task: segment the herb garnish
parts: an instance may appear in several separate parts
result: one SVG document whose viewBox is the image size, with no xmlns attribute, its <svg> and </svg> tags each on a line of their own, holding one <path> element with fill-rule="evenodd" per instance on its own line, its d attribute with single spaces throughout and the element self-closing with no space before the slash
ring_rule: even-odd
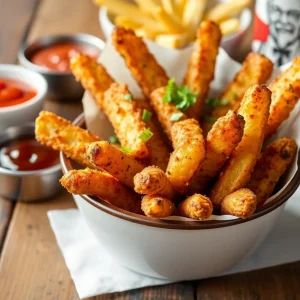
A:
<svg viewBox="0 0 300 300">
<path fill-rule="evenodd" d="M 145 129 L 141 134 L 139 137 L 141 140 L 146 142 L 147 141 L 153 136 L 153 132 L 149 129 Z"/>
</svg>

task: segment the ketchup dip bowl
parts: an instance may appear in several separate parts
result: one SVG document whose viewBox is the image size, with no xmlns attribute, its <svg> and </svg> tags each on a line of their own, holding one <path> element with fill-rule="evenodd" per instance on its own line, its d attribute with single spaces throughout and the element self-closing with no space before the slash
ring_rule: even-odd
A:
<svg viewBox="0 0 300 300">
<path fill-rule="evenodd" d="M 22 44 L 19 50 L 18 57 L 20 63 L 27 68 L 35 71 L 44 76 L 47 81 L 49 87 L 48 96 L 58 100 L 70 101 L 75 100 L 81 100 L 84 91 L 80 83 L 76 81 L 73 75 L 70 71 L 62 72 L 54 70 L 35 64 L 31 61 L 32 57 L 38 52 L 52 46 L 70 43 L 76 44 L 88 48 L 95 49 L 100 54 L 105 45 L 104 41 L 94 36 L 87 34 L 75 34 L 73 35 L 63 35 L 47 36 L 41 37 L 29 44 L 27 43 Z"/>
<path fill-rule="evenodd" d="M 270 203 L 266 204 L 265 208 L 247 219 L 238 219 L 222 221 L 202 221 L 204 222 L 152 219 L 122 210 L 104 201 L 85 195 L 72 195 L 83 217 L 96 238 L 107 250 L 119 264 L 134 271 L 153 277 L 178 281 L 199 279 L 212 277 L 224 272 L 238 263 L 257 248 L 264 240 L 274 225 L 286 202 L 296 190 L 299 185 L 300 175 L 300 158 L 297 163 L 298 169 L 288 186 L 277 195 Z M 64 174 L 73 168 L 72 162 L 61 152 L 60 158 Z M 84 127 L 84 118 L 82 114 L 74 121 L 75 125 Z"/>
<path fill-rule="evenodd" d="M 36 91 L 36 95 L 30 99 L 25 102 L 15 105 L 4 107 L 0 107 L 0 132 L 6 128 L 10 126 L 21 124 L 27 122 L 34 121 L 37 116 L 42 109 L 44 100 L 47 92 L 47 83 L 43 77 L 39 74 L 33 71 L 27 69 L 23 67 L 15 65 L 4 64 L 0 64 L 0 79 L 7 79 L 11 80 L 18 81 L 25 84 L 29 86 Z"/>
</svg>

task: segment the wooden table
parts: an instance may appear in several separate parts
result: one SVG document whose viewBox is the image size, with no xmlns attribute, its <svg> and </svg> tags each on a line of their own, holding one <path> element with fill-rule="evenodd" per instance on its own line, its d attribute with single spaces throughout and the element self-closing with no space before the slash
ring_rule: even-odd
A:
<svg viewBox="0 0 300 300">
<path fill-rule="evenodd" d="M 48 210 L 71 208 L 75 207 L 72 197 L 65 192 L 46 202 L 27 204 L 20 203 L 14 204 L 4 199 L 0 199 L 0 249 L 2 249 L 0 264 L 0 299 L 11 300 L 31 300 L 52 299 L 62 300 L 79 299 L 72 280 L 57 245 L 46 214 Z M 19 46 L 23 40 L 31 40 L 41 35 L 63 33 L 86 32 L 103 38 L 98 22 L 98 9 L 88 0 L 0 0 L 0 63 L 15 63 Z M 221 278 L 173 284 L 164 286 L 144 288 L 122 293 L 118 293 L 89 298 L 92 299 L 201 299 L 205 300 L 226 299 L 245 299 L 249 300 L 260 299 L 300 299 L 300 262 Z M 82 110 L 81 103 L 64 104 L 47 100 L 45 108 L 72 120 Z"/>
</svg>

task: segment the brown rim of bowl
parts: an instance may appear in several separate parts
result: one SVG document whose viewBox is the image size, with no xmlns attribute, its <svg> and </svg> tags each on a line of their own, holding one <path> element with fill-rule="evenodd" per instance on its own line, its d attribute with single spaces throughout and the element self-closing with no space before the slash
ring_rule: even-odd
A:
<svg viewBox="0 0 300 300">
<path fill-rule="evenodd" d="M 287 187 L 278 194 L 270 203 L 266 204 L 263 210 L 259 211 L 247 219 L 239 219 L 219 221 L 206 221 L 202 222 L 188 221 L 179 221 L 171 220 L 153 219 L 124 210 L 114 206 L 105 201 L 97 198 L 96 200 L 87 195 L 80 195 L 82 199 L 86 201 L 90 204 L 104 212 L 118 218 L 131 222 L 147 226 L 156 227 L 167 229 L 195 230 L 219 228 L 236 225 L 252 221 L 265 215 L 273 211 L 285 203 L 294 193 L 298 187 L 300 182 L 300 157 L 299 155 L 297 162 L 298 169 Z M 73 169 L 71 161 L 61 151 L 60 158 L 62 169 L 64 174 Z M 84 116 L 82 112 L 74 121 L 73 124 L 82 127 L 84 126 Z"/>
</svg>

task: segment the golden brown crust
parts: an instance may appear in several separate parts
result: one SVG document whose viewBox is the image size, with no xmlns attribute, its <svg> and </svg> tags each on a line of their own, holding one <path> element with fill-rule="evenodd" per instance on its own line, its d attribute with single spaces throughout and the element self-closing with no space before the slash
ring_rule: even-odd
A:
<svg viewBox="0 0 300 300">
<path fill-rule="evenodd" d="M 195 194 L 182 201 L 180 204 L 177 211 L 180 216 L 186 217 L 194 219 L 203 220 L 207 219 L 211 216 L 213 211 L 213 207 L 212 203 L 209 198 L 199 194 Z"/>
<path fill-rule="evenodd" d="M 100 140 L 100 138 L 83 129 L 73 125 L 72 123 L 65 119 L 58 116 L 53 113 L 45 111 L 41 111 L 38 117 L 35 122 L 35 130 L 36 140 L 42 144 L 52 148 L 55 150 L 64 152 L 66 156 L 83 165 L 93 168 L 94 166 L 90 162 L 85 156 L 86 146 L 91 143 Z"/>
<path fill-rule="evenodd" d="M 137 82 L 140 86 L 145 96 L 149 99 L 151 92 L 160 87 L 167 85 L 168 81 L 168 77 L 165 71 L 158 63 L 153 55 L 149 51 L 147 47 L 141 38 L 136 36 L 132 30 L 118 27 L 114 31 L 112 35 L 112 40 L 115 47 L 120 54 L 124 58 L 128 68 L 129 68 Z"/>
<path fill-rule="evenodd" d="M 293 60 L 293 63 L 290 68 L 289 68 L 275 79 L 269 86 L 272 93 L 272 101 L 270 110 L 270 114 L 265 135 L 265 139 L 267 139 L 274 133 L 275 133 L 284 120 L 288 118 L 290 113 L 293 109 L 297 103 L 300 97 L 300 55 Z"/>
<path fill-rule="evenodd" d="M 171 184 L 171 183 L 165 173 L 159 168 L 155 166 L 149 166 L 144 169 L 139 173 L 134 176 L 134 188 L 137 193 L 142 194 L 153 194 L 165 197 L 171 200 L 175 199 L 175 193 Z"/>
<path fill-rule="evenodd" d="M 221 214 L 224 215 L 233 215 L 244 219 L 249 217 L 255 212 L 257 203 L 256 196 L 253 192 L 248 189 L 244 188 L 236 191 L 226 196 L 222 202 L 221 207 Z"/>
<path fill-rule="evenodd" d="M 260 207 L 266 202 L 271 195 L 278 181 L 282 175 L 287 169 L 293 160 L 295 156 L 297 150 L 297 146 L 296 142 L 292 139 L 287 137 L 283 137 L 273 142 L 265 148 L 260 158 L 257 162 L 248 185 L 249 189 L 256 194 L 258 207 Z"/>
<path fill-rule="evenodd" d="M 180 194 L 184 194 L 187 190 L 189 184 L 192 178 L 198 170 L 205 157 L 205 143 L 199 123 L 194 119 L 187 119 L 182 121 L 176 122 L 172 128 L 172 139 L 174 150 L 170 157 L 170 158 L 166 173 L 174 189 Z"/>
<path fill-rule="evenodd" d="M 243 138 L 235 149 L 211 191 L 209 196 L 212 201 L 215 208 L 220 207 L 222 200 L 228 195 L 237 190 L 246 186 L 249 180 L 254 167 L 261 150 L 263 139 L 268 118 L 271 99 L 271 93 L 264 85 L 254 85 L 247 90 L 243 99 L 238 113 L 244 117 L 245 123 Z"/>
<path fill-rule="evenodd" d="M 156 195 L 147 195 L 143 197 L 141 206 L 142 210 L 146 216 L 156 218 L 164 218 L 173 215 L 175 208 L 175 207 L 174 203 L 170 200 L 168 198 Z"/>
<path fill-rule="evenodd" d="M 181 111 L 176 108 L 173 104 L 167 103 L 163 103 L 163 98 L 165 94 L 165 87 L 162 87 L 158 89 L 151 93 L 150 100 L 151 104 L 164 131 L 171 141 L 171 134 L 172 126 L 173 126 L 175 122 L 170 120 L 171 116 L 174 114 L 178 113 L 182 113 Z M 186 119 L 186 117 L 184 113 L 183 116 L 179 119 L 182 120 Z"/>
<path fill-rule="evenodd" d="M 86 151 L 86 155 L 95 166 L 102 168 L 108 172 L 122 183 L 132 188 L 134 187 L 133 179 L 135 175 L 143 170 L 144 166 L 136 160 L 131 155 L 124 152 L 120 149 L 116 147 L 105 141 L 100 142 L 92 143 L 87 147 Z"/>
<path fill-rule="evenodd" d="M 206 191 L 210 181 L 218 175 L 225 163 L 241 140 L 242 139 L 245 122 L 242 116 L 238 115 L 234 111 L 229 111 L 225 116 L 218 119 L 209 132 L 206 141 L 206 148 L 205 159 L 196 175 L 193 178 L 193 182 L 190 187 L 191 193 L 196 192 L 202 193 Z"/>
<path fill-rule="evenodd" d="M 104 200 L 105 200 L 118 207 L 129 211 L 137 213 L 141 213 L 140 205 L 141 201 L 140 197 L 128 188 L 124 186 L 116 179 L 108 173 L 102 171 L 96 170 L 92 170 L 87 168 L 84 170 L 72 170 L 67 173 L 61 178 L 60 182 L 70 193 L 75 194 L 86 194 L 99 197 Z"/>
<path fill-rule="evenodd" d="M 212 21 L 203 21 L 200 25 L 197 34 L 197 39 L 195 43 L 195 48 L 192 54 L 184 81 L 184 84 L 188 86 L 193 92 L 199 95 L 196 103 L 187 110 L 187 115 L 198 120 L 201 117 L 203 105 L 208 94 L 210 82 L 213 80 L 216 60 L 222 34 L 218 25 Z"/>
</svg>

